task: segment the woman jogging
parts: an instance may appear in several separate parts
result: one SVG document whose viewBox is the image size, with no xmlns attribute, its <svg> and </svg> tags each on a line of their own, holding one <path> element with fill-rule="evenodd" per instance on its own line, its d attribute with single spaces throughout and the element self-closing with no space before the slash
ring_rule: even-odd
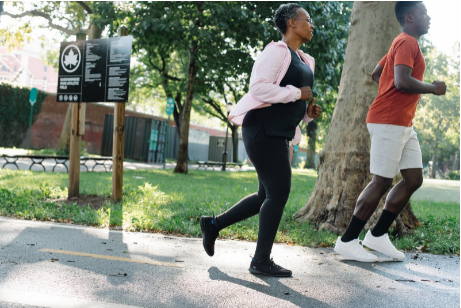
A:
<svg viewBox="0 0 461 308">
<path fill-rule="evenodd" d="M 254 165 L 259 179 L 259 187 L 257 192 L 245 197 L 224 213 L 216 217 L 201 217 L 200 222 L 205 250 L 209 256 L 214 256 L 214 245 L 220 230 L 259 213 L 259 230 L 256 250 L 250 265 L 249 271 L 255 274 L 283 277 L 291 276 L 292 272 L 274 263 L 270 257 L 272 247 L 285 205 L 289 197 L 291 186 L 290 141 L 296 144 L 300 139 L 300 131 L 298 125 L 301 120 L 308 122 L 319 117 L 321 110 L 320 106 L 313 104 L 312 91 L 314 80 L 314 59 L 298 49 L 302 44 L 310 41 L 313 35 L 314 25 L 307 11 L 298 4 L 283 4 L 276 11 L 274 21 L 283 37 L 281 41 L 269 43 L 253 65 L 250 81 L 250 91 L 238 103 L 230 114 L 229 120 L 238 125 L 242 125 L 243 140 L 247 154 Z"/>
</svg>

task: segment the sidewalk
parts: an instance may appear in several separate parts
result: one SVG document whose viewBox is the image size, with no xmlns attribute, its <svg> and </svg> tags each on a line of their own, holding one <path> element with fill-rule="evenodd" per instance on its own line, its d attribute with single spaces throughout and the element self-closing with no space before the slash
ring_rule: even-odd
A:
<svg viewBox="0 0 461 308">
<path fill-rule="evenodd" d="M 255 243 L 235 241 L 217 241 L 215 256 L 210 258 L 205 254 L 200 238 L 181 238 L 148 233 L 131 233 L 63 224 L 17 220 L 0 217 L 0 307 L 96 307 L 317 307 L 460 307 L 460 277 L 459 256 L 441 256 L 411 253 L 406 255 L 406 262 L 391 262 L 382 255 L 378 254 L 382 262 L 369 264 L 347 260 L 328 248 L 317 249 L 279 244 L 274 245 L 273 256 L 276 262 L 294 271 L 293 278 L 277 278 L 254 276 L 248 272 L 250 257 L 255 248 Z"/>
</svg>

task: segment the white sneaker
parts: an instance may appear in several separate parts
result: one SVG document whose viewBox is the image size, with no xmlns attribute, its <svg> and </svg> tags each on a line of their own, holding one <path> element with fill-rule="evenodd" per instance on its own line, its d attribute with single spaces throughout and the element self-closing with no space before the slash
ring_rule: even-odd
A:
<svg viewBox="0 0 461 308">
<path fill-rule="evenodd" d="M 391 242 L 387 233 L 379 237 L 374 237 L 369 229 L 363 241 L 363 245 L 395 259 L 401 261 L 405 260 L 405 254 L 397 250 Z"/>
<path fill-rule="evenodd" d="M 355 239 L 349 242 L 345 243 L 341 241 L 341 237 L 338 237 L 336 244 L 334 248 L 335 252 L 352 259 L 357 261 L 364 262 L 374 262 L 378 261 L 378 257 L 374 255 L 367 252 L 360 244 L 358 239 Z"/>
</svg>

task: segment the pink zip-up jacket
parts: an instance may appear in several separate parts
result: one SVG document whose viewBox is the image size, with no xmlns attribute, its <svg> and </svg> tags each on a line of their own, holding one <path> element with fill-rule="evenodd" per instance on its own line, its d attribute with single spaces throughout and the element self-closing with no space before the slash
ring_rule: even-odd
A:
<svg viewBox="0 0 461 308">
<path fill-rule="evenodd" d="M 278 86 L 285 75 L 291 62 L 291 53 L 286 43 L 280 41 L 269 43 L 258 57 L 253 67 L 250 79 L 250 87 L 249 92 L 243 96 L 229 114 L 229 120 L 233 123 L 240 126 L 247 112 L 253 109 L 268 107 L 272 104 L 279 103 L 289 103 L 300 99 L 302 93 L 300 89 L 290 85 L 283 87 Z M 314 58 L 298 49 L 297 53 L 310 68 L 314 73 L 315 63 Z M 301 141 L 301 132 L 298 125 L 292 144 L 295 145 Z M 307 114 L 307 105 L 306 107 L 306 113 L 303 119 L 304 122 L 309 122 L 313 120 Z"/>
</svg>

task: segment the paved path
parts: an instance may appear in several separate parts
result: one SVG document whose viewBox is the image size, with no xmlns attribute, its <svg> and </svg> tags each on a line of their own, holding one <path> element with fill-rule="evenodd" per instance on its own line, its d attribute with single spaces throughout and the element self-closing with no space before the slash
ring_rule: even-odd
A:
<svg viewBox="0 0 461 308">
<path fill-rule="evenodd" d="M 460 203 L 460 181 L 445 180 L 435 179 L 424 179 L 422 187 L 416 191 L 412 197 L 412 199 L 417 200 L 422 200 L 442 202 L 455 202 Z"/>
<path fill-rule="evenodd" d="M 159 234 L 132 233 L 54 223 L 37 222 L 0 218 L 0 307 L 205 307 L 412 307 L 460 307 L 460 277 L 459 256 L 440 256 L 420 254 L 414 259 L 415 253 L 407 254 L 405 262 L 391 262 L 380 254 L 381 262 L 369 264 L 349 261 L 327 248 L 316 249 L 278 244 L 274 246 L 273 255 L 277 262 L 293 270 L 294 278 L 275 278 L 254 276 L 247 271 L 255 243 L 235 241 L 217 241 L 216 256 L 211 258 L 206 255 L 201 244 L 201 239 L 172 237 Z"/>
</svg>

